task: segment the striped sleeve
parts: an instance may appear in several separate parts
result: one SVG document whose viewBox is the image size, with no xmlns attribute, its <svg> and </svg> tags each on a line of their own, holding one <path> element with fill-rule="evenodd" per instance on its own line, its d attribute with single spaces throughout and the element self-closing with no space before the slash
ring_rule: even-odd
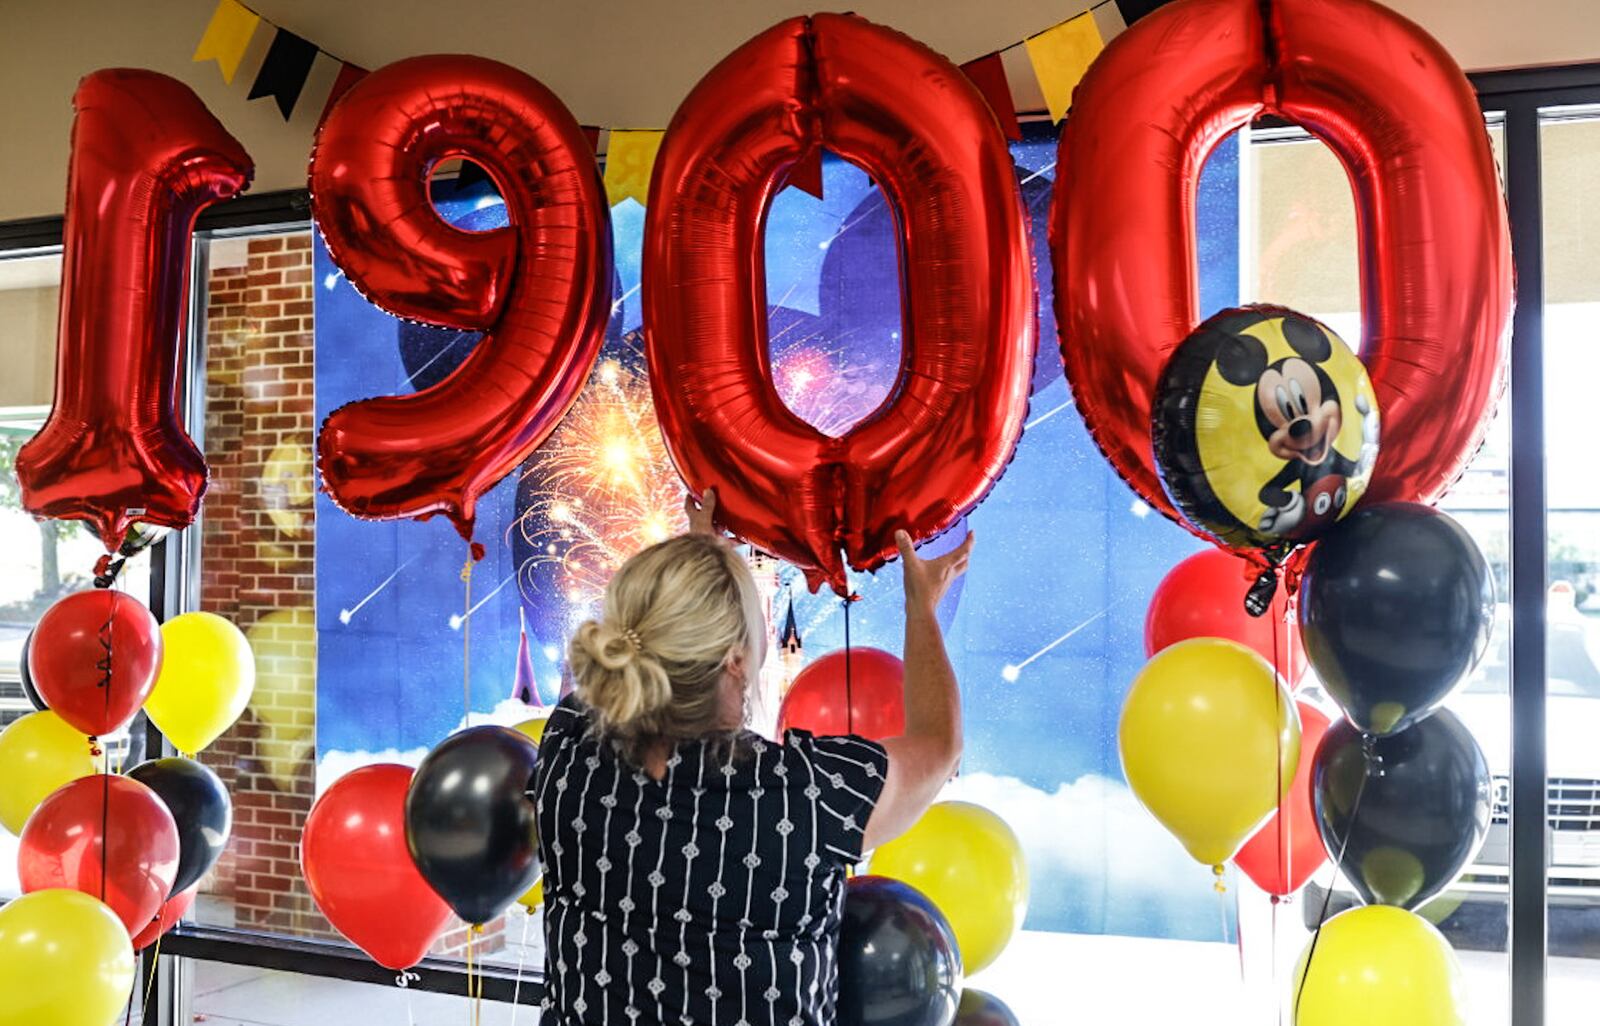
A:
<svg viewBox="0 0 1600 1026">
<path fill-rule="evenodd" d="M 806 767 L 799 776 L 806 798 L 815 804 L 818 828 L 818 854 L 827 859 L 853 864 L 861 860 L 865 828 L 884 787 L 889 757 L 881 744 L 853 735 L 816 737 L 804 731 L 790 730 L 784 739 L 788 751 Z"/>
</svg>

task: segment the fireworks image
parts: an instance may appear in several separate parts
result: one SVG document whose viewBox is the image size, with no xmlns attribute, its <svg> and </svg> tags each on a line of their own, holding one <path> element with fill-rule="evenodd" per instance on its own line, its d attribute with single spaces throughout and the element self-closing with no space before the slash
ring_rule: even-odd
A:
<svg viewBox="0 0 1600 1026">
<path fill-rule="evenodd" d="M 520 470 L 518 514 L 509 530 L 518 533 L 526 556 L 517 568 L 518 587 L 526 595 L 553 584 L 566 608 L 570 627 L 596 613 L 606 581 L 629 555 L 684 530 L 682 508 L 683 488 L 665 448 L 654 413 L 639 334 L 632 331 L 604 351 L 587 386 L 555 432 Z"/>
</svg>

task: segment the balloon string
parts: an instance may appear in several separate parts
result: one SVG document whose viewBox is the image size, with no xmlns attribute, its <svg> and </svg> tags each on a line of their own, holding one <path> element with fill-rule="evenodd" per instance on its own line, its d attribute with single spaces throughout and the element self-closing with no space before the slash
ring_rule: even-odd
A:
<svg viewBox="0 0 1600 1026">
<path fill-rule="evenodd" d="M 850 616 L 851 606 L 854 598 L 853 593 L 842 600 L 844 633 L 846 705 L 846 734 L 854 734 L 854 709 L 851 665 L 852 659 L 851 655 L 852 649 L 851 643 Z"/>
<path fill-rule="evenodd" d="M 141 1010 L 141 1025 L 145 1022 L 149 1008 L 161 952 L 161 944 L 164 933 L 158 933 L 153 950 L 149 973 L 147 978 L 145 995 Z M 158 911 L 157 922 L 158 930 L 161 930 L 160 914 Z"/>
<path fill-rule="evenodd" d="M 1351 808 L 1349 826 L 1339 846 L 1339 850 L 1334 862 L 1334 878 L 1325 892 L 1318 916 L 1318 921 L 1307 951 L 1305 968 L 1298 985 L 1293 1006 L 1292 1019 L 1298 1020 L 1298 1011 L 1306 984 L 1309 979 L 1321 930 L 1327 918 L 1327 914 L 1336 881 L 1342 866 L 1349 840 L 1354 831 L 1355 824 L 1368 779 L 1372 772 L 1372 766 L 1366 765 Z M 1370 736 L 1363 736 L 1364 762 L 1370 759 Z"/>
<path fill-rule="evenodd" d="M 464 611 L 461 627 L 463 639 L 463 661 L 464 725 L 470 727 L 471 705 L 470 658 L 471 608 L 471 587 L 473 562 L 469 552 L 469 558 L 464 564 L 460 573 L 460 577 L 464 585 Z"/>
<path fill-rule="evenodd" d="M 1279 735 L 1277 825 L 1277 841 L 1279 873 L 1278 882 L 1287 888 L 1292 881 L 1290 862 L 1292 858 L 1287 845 L 1288 822 L 1284 807 L 1282 780 L 1281 731 Z M 1269 933 L 1271 977 L 1273 992 L 1277 993 L 1278 980 L 1277 949 L 1279 941 L 1278 922 L 1279 895 L 1273 894 L 1271 902 L 1271 916 Z M 1283 656 L 1280 650 L 1280 632 L 1287 633 L 1288 618 L 1291 614 L 1288 588 L 1285 588 L 1285 614 L 1274 623 L 1272 634 L 1274 671 L 1277 676 L 1283 676 Z M 1277 1007 L 1278 1025 L 1282 1026 L 1283 1002 L 1278 997 L 1274 1002 Z M 1241 935 L 1241 961 L 1243 956 Z"/>
<path fill-rule="evenodd" d="M 526 957 L 528 927 L 533 914 L 529 912 L 523 919 L 517 971 L 514 985 L 510 1026 L 516 1026 L 519 1010 L 520 990 Z"/>
<path fill-rule="evenodd" d="M 466 946 L 465 960 L 466 966 L 466 983 L 467 995 L 470 1001 L 474 993 L 473 980 L 473 966 L 474 944 L 476 927 L 469 924 Z M 469 1026 L 476 1026 L 476 1011 L 470 1003 L 468 1009 L 469 1013 L 468 1019 Z"/>
</svg>

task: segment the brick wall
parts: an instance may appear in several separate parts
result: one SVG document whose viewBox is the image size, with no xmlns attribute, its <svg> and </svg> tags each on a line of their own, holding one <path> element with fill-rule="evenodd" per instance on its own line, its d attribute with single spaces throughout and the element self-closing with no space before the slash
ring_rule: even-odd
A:
<svg viewBox="0 0 1600 1026">
<path fill-rule="evenodd" d="M 232 619 L 249 637 L 257 661 L 257 687 L 248 711 L 239 724 L 202 756 L 228 783 L 235 807 L 234 838 L 208 886 L 213 914 L 230 910 L 238 927 L 332 937 L 333 932 L 309 899 L 297 862 L 300 834 L 312 801 L 314 773 L 315 665 L 312 456 L 316 428 L 313 401 L 313 295 L 310 234 L 296 233 L 212 244 L 206 330 L 207 408 L 204 445 L 213 476 L 204 509 L 201 607 Z"/>
<path fill-rule="evenodd" d="M 213 474 L 203 509 L 201 608 L 228 617 L 247 634 L 256 660 L 257 680 L 250 707 L 237 725 L 200 756 L 228 785 L 235 809 L 234 837 L 203 890 L 201 922 L 312 937 L 337 937 L 310 898 L 299 867 L 299 840 L 313 800 L 316 657 L 313 500 L 316 423 L 313 396 L 313 269 L 309 232 L 212 243 L 206 328 L 206 389 L 205 452 Z M 478 954 L 493 954 L 504 946 L 503 919 L 475 941 Z M 434 949 L 440 953 L 463 953 L 468 938 L 464 928 L 450 931 Z"/>
</svg>

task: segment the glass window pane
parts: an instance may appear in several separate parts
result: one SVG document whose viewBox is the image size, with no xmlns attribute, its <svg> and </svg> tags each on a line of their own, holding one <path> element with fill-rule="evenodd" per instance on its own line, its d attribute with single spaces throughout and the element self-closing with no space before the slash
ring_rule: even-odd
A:
<svg viewBox="0 0 1600 1026">
<path fill-rule="evenodd" d="M 479 1016 L 472 1015 L 475 1002 L 463 996 L 422 992 L 408 988 L 362 983 L 206 961 L 185 962 L 189 984 L 189 1011 L 193 1021 L 230 1026 L 328 1026 L 335 1023 L 413 1024 L 420 1026 L 474 1022 L 482 1026 L 511 1026 L 518 1022 L 531 1026 L 538 1022 L 538 1008 L 486 1000 L 478 1002 Z"/>
<path fill-rule="evenodd" d="M 1257 132 L 1246 158 L 1244 289 L 1248 300 L 1286 305 L 1323 320 L 1353 346 L 1361 343 L 1360 272 L 1356 220 L 1349 179 L 1332 151 L 1297 129 Z M 1509 781 L 1510 702 L 1507 666 L 1509 575 L 1508 417 L 1498 412 L 1483 447 L 1440 506 L 1467 529 L 1490 561 L 1500 597 L 1495 638 L 1487 658 L 1445 705 L 1474 733 L 1500 788 Z M 1508 1021 L 1509 962 L 1505 953 L 1508 921 L 1507 820 L 1504 805 L 1499 803 L 1484 848 L 1455 885 L 1419 911 L 1438 926 L 1457 951 L 1465 972 L 1467 1017 L 1471 1026 L 1497 1026 Z M 1321 915 L 1325 898 L 1329 916 L 1357 902 L 1350 885 L 1328 865 L 1290 905 L 1294 915 L 1277 917 L 1280 973 L 1297 957 Z M 1314 679 L 1299 690 L 1337 716 L 1337 711 Z M 1497 159 L 1502 152 L 1504 133 L 1498 124 L 1489 125 Z M 1275 920 L 1260 918 L 1270 930 Z"/>
<path fill-rule="evenodd" d="M 1593 108 L 1544 111 L 1540 132 L 1544 249 L 1544 399 L 1547 467 L 1549 608 L 1546 670 L 1549 845 L 1548 892 L 1549 965 L 1547 999 L 1549 1022 L 1573 1021 L 1591 1012 L 1600 995 L 1600 869 L 1600 669 L 1600 490 L 1589 479 L 1593 460 L 1586 450 L 1587 374 L 1600 370 L 1600 282 L 1593 271 L 1600 252 L 1600 119 Z"/>
<path fill-rule="evenodd" d="M 37 521 L 22 508 L 20 489 L 14 470 L 18 450 L 42 426 L 52 400 L 61 258 L 58 252 L 10 257 L 0 257 L 0 365 L 7 369 L 0 377 L 0 729 L 33 710 L 20 684 L 23 642 L 44 611 L 63 595 L 92 586 L 95 564 L 105 552 L 100 540 L 80 521 Z M 0 828 L 0 899 L 17 895 L 16 838 Z M 127 561 L 116 587 L 145 601 L 149 587 L 148 555 Z M 124 729 L 109 739 L 108 751 L 116 766 L 129 759 L 130 730 Z"/>
</svg>

